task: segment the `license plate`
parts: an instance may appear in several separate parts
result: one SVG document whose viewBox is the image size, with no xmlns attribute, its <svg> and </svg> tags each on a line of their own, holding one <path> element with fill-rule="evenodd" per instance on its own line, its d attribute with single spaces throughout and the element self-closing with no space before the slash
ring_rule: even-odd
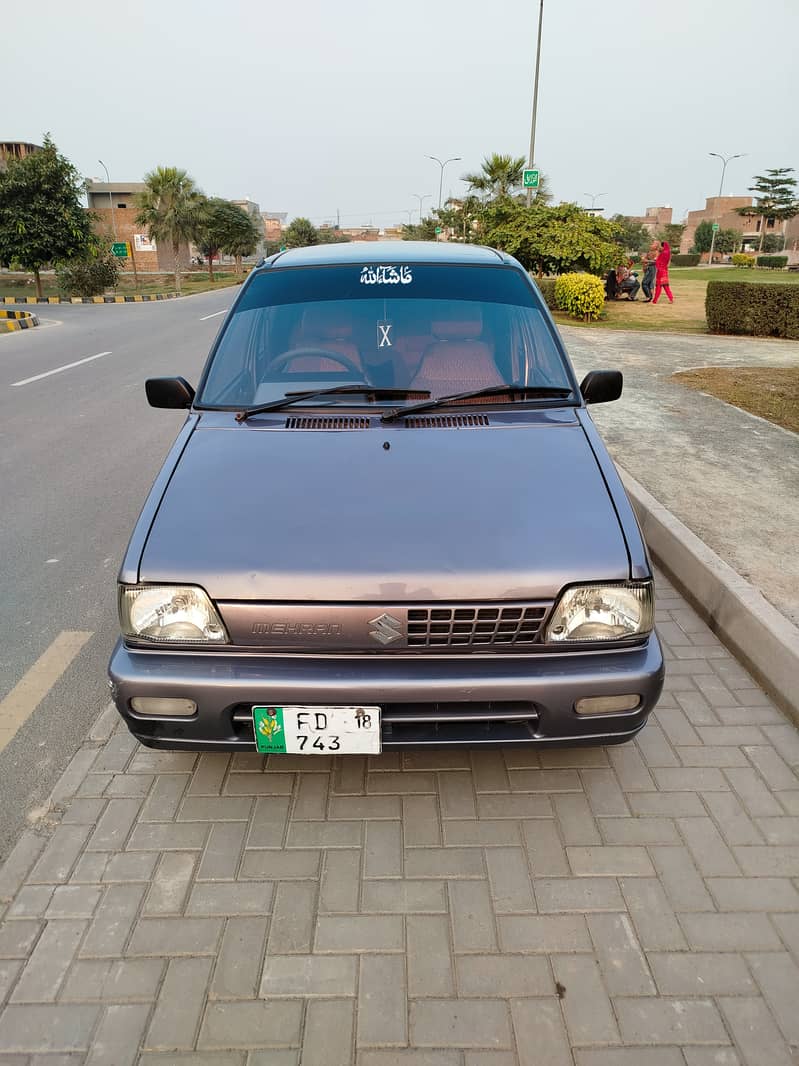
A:
<svg viewBox="0 0 799 1066">
<path fill-rule="evenodd" d="M 253 706 L 254 730 L 258 752 L 267 754 L 282 753 L 317 755 L 346 754 L 375 754 L 381 751 L 380 706 Z"/>
</svg>

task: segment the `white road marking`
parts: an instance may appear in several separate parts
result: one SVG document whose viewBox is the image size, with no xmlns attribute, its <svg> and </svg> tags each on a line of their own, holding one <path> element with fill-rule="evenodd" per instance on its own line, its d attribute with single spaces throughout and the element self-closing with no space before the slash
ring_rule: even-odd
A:
<svg viewBox="0 0 799 1066">
<path fill-rule="evenodd" d="M 95 355 L 76 361 L 32 377 L 12 383 L 10 387 L 22 386 L 78 366 L 111 354 L 113 353 L 109 351 L 105 351 Z"/>
<path fill-rule="evenodd" d="M 5 698 L 0 701 L 0 752 L 8 745 L 19 729 L 31 715 L 93 634 L 89 631 L 62 631 Z"/>
<path fill-rule="evenodd" d="M 200 318 L 200 321 L 205 321 L 212 318 L 222 314 L 226 313 L 228 309 L 227 308 L 222 310 L 206 316 Z"/>
</svg>

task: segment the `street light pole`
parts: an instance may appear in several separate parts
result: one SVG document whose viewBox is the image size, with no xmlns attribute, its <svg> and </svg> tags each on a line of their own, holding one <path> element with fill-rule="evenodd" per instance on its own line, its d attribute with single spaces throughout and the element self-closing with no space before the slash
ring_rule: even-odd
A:
<svg viewBox="0 0 799 1066">
<path fill-rule="evenodd" d="M 594 194 L 587 192 L 586 191 L 583 195 L 590 197 L 592 201 L 590 211 L 594 211 L 595 200 L 608 194 L 604 193 Z"/>
<path fill-rule="evenodd" d="M 719 188 L 718 198 L 721 199 L 724 179 L 728 162 L 734 159 L 743 157 L 744 154 L 738 154 L 725 157 L 717 153 L 711 152 L 708 155 L 721 159 L 723 164 Z M 712 233 L 711 244 L 709 256 L 708 266 L 712 266 L 716 234 L 716 230 L 713 228 Z"/>
<path fill-rule="evenodd" d="M 115 222 L 115 216 L 112 193 L 110 189 L 110 179 L 108 169 L 101 159 L 98 161 L 105 171 L 109 190 L 108 192 L 111 212 L 112 226 L 115 243 L 117 239 L 117 232 Z"/>
<path fill-rule="evenodd" d="M 416 194 L 412 194 L 419 202 L 419 224 L 421 224 L 422 217 L 423 203 L 424 199 L 431 198 L 431 194 L 426 194 L 422 195 Z"/>
<path fill-rule="evenodd" d="M 445 166 L 454 161 L 460 161 L 462 157 L 452 157 L 442 162 L 438 157 L 428 155 L 426 157 L 438 163 L 441 169 L 440 174 L 439 199 L 438 206 L 439 211 L 441 210 L 442 202 L 443 178 L 443 174 Z"/>
<path fill-rule="evenodd" d="M 533 169 L 534 163 L 536 123 L 541 43 L 544 0 L 540 0 L 536 58 L 532 114 L 530 143 L 528 167 Z M 526 204 L 529 209 L 531 204 L 532 188 L 528 186 L 526 197 Z"/>
</svg>

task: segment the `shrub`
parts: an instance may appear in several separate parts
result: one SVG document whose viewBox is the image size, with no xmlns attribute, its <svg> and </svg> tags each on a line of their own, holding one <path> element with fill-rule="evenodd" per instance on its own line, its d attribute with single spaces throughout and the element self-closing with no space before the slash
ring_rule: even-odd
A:
<svg viewBox="0 0 799 1066">
<path fill-rule="evenodd" d="M 119 268 L 116 258 L 109 254 L 71 260 L 59 266 L 56 271 L 57 282 L 61 294 L 71 296 L 90 296 L 101 295 L 105 289 L 115 287 L 119 277 Z"/>
<path fill-rule="evenodd" d="M 774 269 L 782 269 L 787 266 L 788 260 L 788 256 L 766 255 L 758 255 L 756 261 L 756 266 Z"/>
<path fill-rule="evenodd" d="M 758 336 L 770 336 L 793 339 L 799 339 L 799 286 L 763 283 L 708 281 L 706 303 L 706 316 L 710 332 Z"/>
<path fill-rule="evenodd" d="M 556 307 L 567 312 L 573 317 L 588 320 L 597 319 L 603 308 L 605 297 L 605 287 L 602 279 L 593 274 L 581 273 L 570 273 L 559 276 L 555 281 L 554 287 Z"/>
<path fill-rule="evenodd" d="M 732 263 L 734 266 L 746 268 L 754 268 L 756 257 L 752 255 L 741 253 L 732 254 Z"/>
<path fill-rule="evenodd" d="M 547 277 L 533 278 L 547 306 L 551 310 L 555 310 L 557 307 L 555 300 L 555 291 L 556 279 Z"/>
<path fill-rule="evenodd" d="M 699 263 L 702 256 L 698 253 L 692 253 L 680 254 L 678 253 L 671 256 L 671 266 L 680 267 L 696 267 Z"/>
</svg>

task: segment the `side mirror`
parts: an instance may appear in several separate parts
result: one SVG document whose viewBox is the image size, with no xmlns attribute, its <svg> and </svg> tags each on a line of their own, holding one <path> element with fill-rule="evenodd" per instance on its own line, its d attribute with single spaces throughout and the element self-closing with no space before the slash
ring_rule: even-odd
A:
<svg viewBox="0 0 799 1066">
<path fill-rule="evenodd" d="M 616 370 L 593 370 L 587 374 L 580 385 L 580 389 L 586 404 L 608 402 L 618 399 L 622 395 L 623 381 L 623 376 L 621 372 Z"/>
<path fill-rule="evenodd" d="M 147 399 L 150 405 L 155 408 L 182 409 L 190 408 L 194 398 L 195 392 L 191 385 L 182 377 L 164 377 L 147 379 L 145 383 L 145 388 Z"/>
</svg>

